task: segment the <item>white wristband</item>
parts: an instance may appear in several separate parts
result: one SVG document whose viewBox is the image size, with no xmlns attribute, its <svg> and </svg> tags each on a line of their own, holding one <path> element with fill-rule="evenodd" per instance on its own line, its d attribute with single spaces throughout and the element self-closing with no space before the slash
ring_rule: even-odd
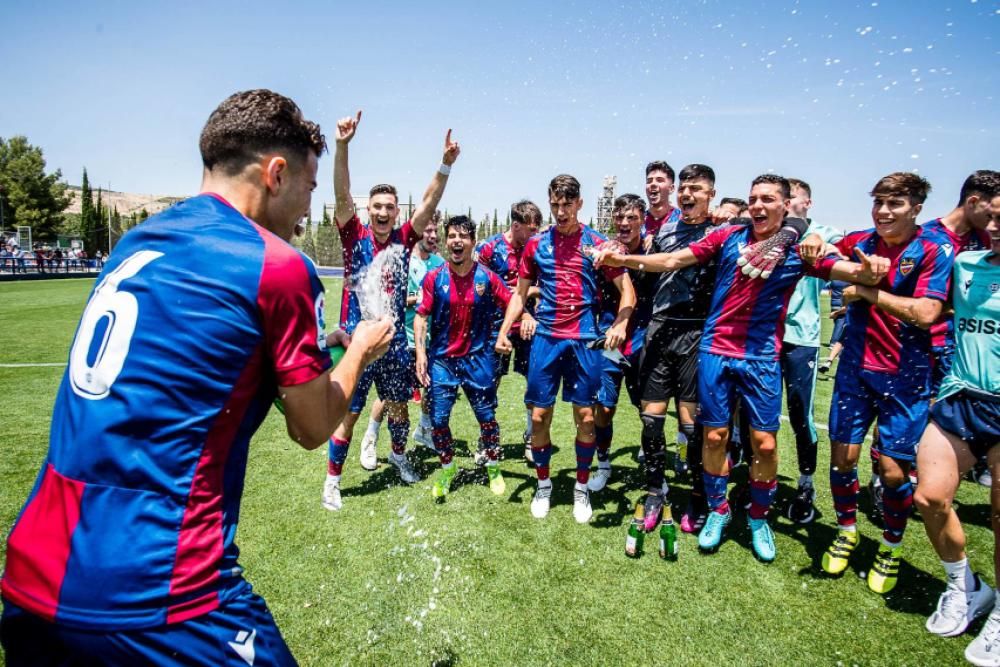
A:
<svg viewBox="0 0 1000 667">
<path fill-rule="evenodd" d="M 438 173 L 447 176 L 449 175 L 451 170 L 451 166 L 443 163 L 438 167 Z"/>
</svg>

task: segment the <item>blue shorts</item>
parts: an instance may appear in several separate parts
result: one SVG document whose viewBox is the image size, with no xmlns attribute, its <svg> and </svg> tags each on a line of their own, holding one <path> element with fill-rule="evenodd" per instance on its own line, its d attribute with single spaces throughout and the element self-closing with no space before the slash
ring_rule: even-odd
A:
<svg viewBox="0 0 1000 667">
<path fill-rule="evenodd" d="M 916 449 L 927 423 L 929 408 L 928 372 L 926 368 L 916 373 L 914 377 L 862 369 L 856 365 L 842 363 L 837 370 L 830 414 L 830 440 L 846 444 L 862 444 L 872 423 L 877 419 L 879 440 L 876 451 L 902 461 L 915 460 Z"/>
<path fill-rule="evenodd" d="M 429 395 L 430 402 L 429 406 L 432 423 L 435 428 L 442 428 L 448 424 L 459 387 L 463 388 L 478 422 L 494 421 L 497 404 L 497 393 L 494 381 L 495 361 L 493 354 L 481 354 L 466 357 L 435 359 L 430 364 L 430 375 L 431 383 Z"/>
<path fill-rule="evenodd" d="M 615 408 L 618 404 L 621 385 L 624 380 L 631 404 L 639 408 L 641 399 L 641 387 L 639 387 L 639 368 L 641 349 L 625 359 L 630 364 L 624 367 L 601 354 L 601 379 L 596 403 L 606 408 Z"/>
<path fill-rule="evenodd" d="M 950 371 L 955 350 L 954 344 L 949 344 L 942 346 L 936 346 L 931 348 L 931 395 L 936 396 L 942 382 Z"/>
<path fill-rule="evenodd" d="M 414 381 L 414 365 L 413 356 L 404 343 L 393 341 L 386 353 L 363 371 L 357 383 L 356 389 L 351 401 L 350 412 L 359 414 L 365 406 L 370 388 L 374 382 L 379 399 L 398 402 L 407 402 L 412 396 Z"/>
<path fill-rule="evenodd" d="M 51 623 L 24 610 L 5 600 L 0 629 L 7 667 L 34 667 L 43 665 L 86 664 L 129 667 L 135 665 L 182 667 L 193 665 L 215 665 L 227 667 L 245 667 L 249 664 L 264 666 L 292 666 L 297 664 L 280 633 L 263 599 L 248 588 L 248 593 L 209 613 L 181 623 L 127 631 L 105 631 L 83 630 Z"/>
<path fill-rule="evenodd" d="M 941 429 L 957 436 L 968 444 L 973 454 L 978 458 L 984 457 L 991 448 L 1000 444 L 1000 397 L 980 396 L 968 391 L 959 391 L 935 402 L 931 409 L 930 418 Z"/>
<path fill-rule="evenodd" d="M 601 352 L 587 348 L 587 341 L 554 338 L 537 332 L 532 340 L 531 359 L 527 380 L 527 387 L 524 403 L 543 408 L 553 407 L 561 379 L 563 386 L 562 400 L 578 406 L 592 406 L 596 401 L 601 378 Z"/>
<path fill-rule="evenodd" d="M 740 398 L 744 406 L 750 427 L 756 431 L 777 432 L 780 427 L 782 388 L 781 366 L 778 360 L 754 360 L 733 358 L 701 350 L 698 359 L 698 393 L 700 408 L 700 421 L 703 425 L 713 427 L 730 427 L 736 398 Z"/>
</svg>

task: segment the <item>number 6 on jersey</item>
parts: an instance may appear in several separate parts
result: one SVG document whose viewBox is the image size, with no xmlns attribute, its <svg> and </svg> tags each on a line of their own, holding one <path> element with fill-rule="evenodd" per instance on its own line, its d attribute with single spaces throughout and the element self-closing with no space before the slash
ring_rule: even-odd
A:
<svg viewBox="0 0 1000 667">
<path fill-rule="evenodd" d="M 83 314 L 74 344 L 70 352 L 69 373 L 72 389 L 76 395 L 89 400 L 99 400 L 106 397 L 122 369 L 128 352 L 138 316 L 138 302 L 130 292 L 118 290 L 120 283 L 134 276 L 149 263 L 161 257 L 164 253 L 153 251 L 139 251 L 125 260 L 98 285 Z M 93 351 L 95 340 L 99 335 L 99 344 Z"/>
</svg>

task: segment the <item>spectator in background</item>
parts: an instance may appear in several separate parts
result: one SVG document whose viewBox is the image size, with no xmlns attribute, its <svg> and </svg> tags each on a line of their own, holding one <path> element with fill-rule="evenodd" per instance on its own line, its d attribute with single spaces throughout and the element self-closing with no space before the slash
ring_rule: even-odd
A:
<svg viewBox="0 0 1000 667">
<path fill-rule="evenodd" d="M 748 210 L 748 205 L 746 201 L 740 198 L 732 197 L 726 197 L 721 200 L 719 206 L 712 211 L 712 220 L 715 225 L 726 223 L 735 218 L 745 216 Z"/>
</svg>

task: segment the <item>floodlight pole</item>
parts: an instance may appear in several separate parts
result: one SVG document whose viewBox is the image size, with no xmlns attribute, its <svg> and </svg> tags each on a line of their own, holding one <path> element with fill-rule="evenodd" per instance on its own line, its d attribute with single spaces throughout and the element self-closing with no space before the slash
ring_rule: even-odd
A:
<svg viewBox="0 0 1000 667">
<path fill-rule="evenodd" d="M 111 183 L 109 180 L 108 197 L 109 201 L 108 206 L 108 254 L 110 257 L 112 246 L 112 237 L 111 214 Z"/>
</svg>

